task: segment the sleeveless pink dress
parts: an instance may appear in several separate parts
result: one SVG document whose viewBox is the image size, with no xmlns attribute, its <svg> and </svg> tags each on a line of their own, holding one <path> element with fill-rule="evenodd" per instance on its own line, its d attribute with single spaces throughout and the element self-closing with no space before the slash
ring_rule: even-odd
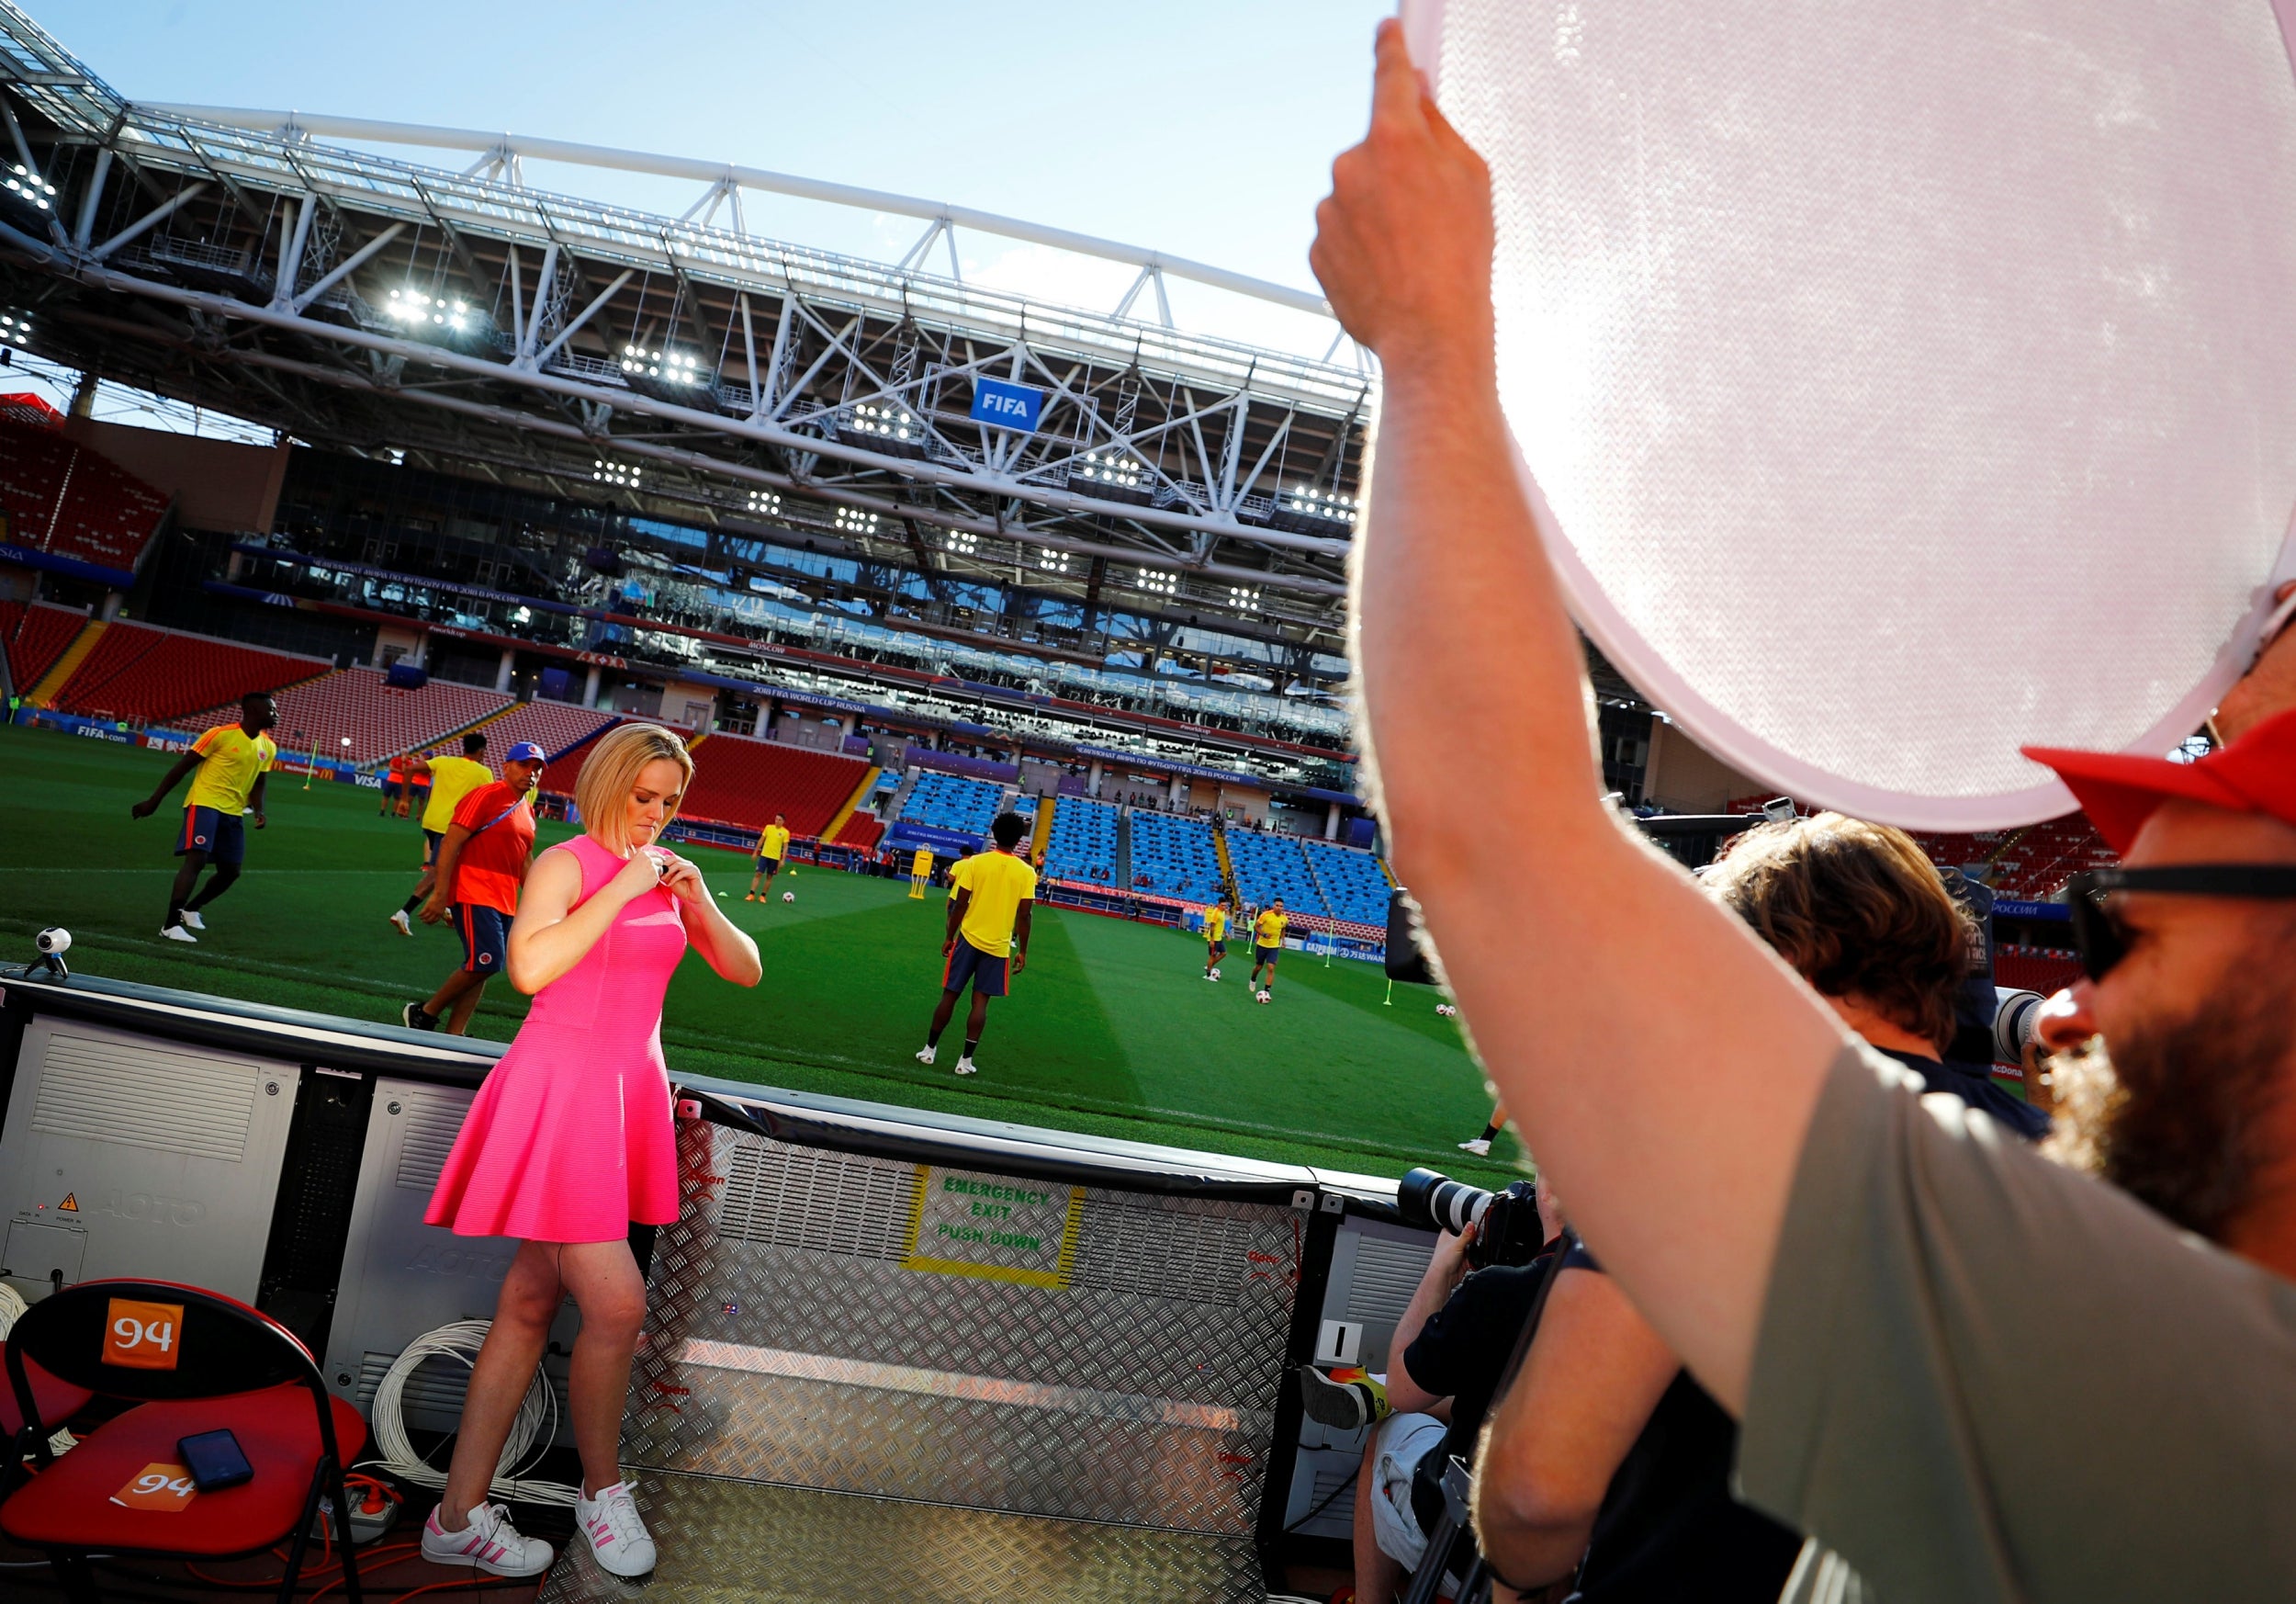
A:
<svg viewBox="0 0 2296 1604">
<path fill-rule="evenodd" d="M 574 968 L 539 990 L 512 1045 L 481 1084 L 442 1172 L 424 1218 L 461 1235 L 579 1243 L 621 1240 L 631 1224 L 669 1225 L 679 1216 L 679 1192 L 672 1110 L 658 1028 L 666 988 L 688 944 L 675 898 L 658 888 L 634 898 Z M 582 872 L 578 908 L 622 870 L 625 862 L 585 834 L 551 850 L 571 852 Z"/>
</svg>

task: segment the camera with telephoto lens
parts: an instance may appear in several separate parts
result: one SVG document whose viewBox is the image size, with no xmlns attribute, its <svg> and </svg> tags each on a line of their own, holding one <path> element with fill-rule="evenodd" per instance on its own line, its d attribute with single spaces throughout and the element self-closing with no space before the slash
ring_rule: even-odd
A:
<svg viewBox="0 0 2296 1604">
<path fill-rule="evenodd" d="M 1497 1194 L 1457 1181 L 1431 1169 L 1419 1168 L 1408 1171 L 1398 1185 L 1398 1206 L 1404 1223 L 1416 1228 L 1444 1230 L 1461 1235 L 1470 1224 L 1479 1228 L 1467 1248 L 1467 1260 L 1475 1270 L 1495 1265 L 1519 1266 L 1531 1262 L 1545 1243 L 1545 1231 L 1537 1213 L 1533 1182 L 1517 1180 Z"/>
</svg>

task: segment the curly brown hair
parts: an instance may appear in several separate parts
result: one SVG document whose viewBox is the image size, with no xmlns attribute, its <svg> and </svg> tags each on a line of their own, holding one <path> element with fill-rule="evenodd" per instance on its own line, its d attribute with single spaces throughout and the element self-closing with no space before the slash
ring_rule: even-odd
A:
<svg viewBox="0 0 2296 1604">
<path fill-rule="evenodd" d="M 1917 844 L 1901 830 L 1825 812 L 1808 819 L 1760 825 L 1737 839 L 1701 877 L 1709 892 L 1737 913 L 1822 996 L 1856 1000 L 1943 1050 L 1955 1034 L 1955 993 L 1967 974 L 1972 924 Z"/>
</svg>

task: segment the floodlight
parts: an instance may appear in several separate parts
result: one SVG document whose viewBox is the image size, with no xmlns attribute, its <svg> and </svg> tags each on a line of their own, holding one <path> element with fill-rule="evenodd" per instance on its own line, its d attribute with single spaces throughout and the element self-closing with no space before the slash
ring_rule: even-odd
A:
<svg viewBox="0 0 2296 1604">
<path fill-rule="evenodd" d="M 49 185 L 20 164 L 12 164 L 7 174 L 0 183 L 5 185 L 5 192 L 40 210 L 51 209 L 51 199 L 57 192 L 52 185 Z"/>
<path fill-rule="evenodd" d="M 699 356 L 668 347 L 651 348 L 635 344 L 626 344 L 619 358 L 619 369 L 625 385 L 660 400 L 687 401 L 711 386 L 711 377 Z"/>
<path fill-rule="evenodd" d="M 593 480 L 618 486 L 634 489 L 641 488 L 639 484 L 642 470 L 638 466 L 620 463 L 610 459 L 599 458 L 593 460 Z"/>
<path fill-rule="evenodd" d="M 973 531 L 959 529 L 953 529 L 947 532 L 946 544 L 948 548 L 961 555 L 973 555 L 977 551 L 978 537 Z"/>
<path fill-rule="evenodd" d="M 1176 594 L 1178 587 L 1178 576 L 1166 570 L 1142 567 L 1136 569 L 1136 583 L 1138 588 L 1149 593 L 1161 596 L 1172 596 Z"/>
<path fill-rule="evenodd" d="M 21 312 L 0 311 L 0 343 L 22 343 L 29 339 L 32 332 L 32 325 L 28 315 Z"/>
<path fill-rule="evenodd" d="M 1355 497 L 1312 485 L 1303 485 L 1279 492 L 1268 520 L 1270 526 L 1297 533 L 1322 533 L 1343 534 L 1354 528 L 1357 509 Z"/>
<path fill-rule="evenodd" d="M 487 343 L 492 338 L 492 319 L 460 299 L 439 296 L 407 286 L 390 290 L 382 308 L 386 316 L 411 337 L 433 343 L 458 345 Z"/>
<path fill-rule="evenodd" d="M 782 499 L 779 491 L 753 489 L 748 491 L 748 512 L 769 516 L 776 516 L 780 514 Z"/>
<path fill-rule="evenodd" d="M 835 527 L 838 532 L 872 536 L 876 534 L 880 520 L 877 514 L 840 506 L 836 510 Z"/>
<path fill-rule="evenodd" d="M 1039 548 L 1037 555 L 1037 564 L 1040 570 L 1058 574 L 1065 574 L 1069 567 L 1069 553 L 1045 548 Z"/>
<path fill-rule="evenodd" d="M 1241 610 L 1255 612 L 1260 611 L 1261 593 L 1256 587 L 1249 587 L 1232 585 L 1228 587 L 1229 604 Z"/>
<path fill-rule="evenodd" d="M 864 401 L 857 404 L 837 424 L 837 433 L 846 444 L 862 446 L 885 454 L 911 457 L 922 457 L 928 454 L 928 432 L 917 415 L 891 401 Z"/>
<path fill-rule="evenodd" d="M 1154 498 L 1153 478 L 1145 465 L 1137 457 L 1113 448 L 1087 452 L 1069 465 L 1068 487 L 1097 499 L 1147 505 Z"/>
</svg>

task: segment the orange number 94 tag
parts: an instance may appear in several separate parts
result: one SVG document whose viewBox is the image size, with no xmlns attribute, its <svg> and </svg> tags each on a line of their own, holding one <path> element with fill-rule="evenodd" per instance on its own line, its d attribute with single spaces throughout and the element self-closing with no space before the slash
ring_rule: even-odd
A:
<svg viewBox="0 0 2296 1604">
<path fill-rule="evenodd" d="M 196 1488 L 186 1467 L 177 1463 L 157 1463 L 147 1464 L 141 1473 L 113 1495 L 110 1501 L 124 1508 L 153 1513 L 170 1513 L 181 1511 L 196 1495 Z"/>
<path fill-rule="evenodd" d="M 118 1367 L 172 1371 L 177 1369 L 184 1305 L 112 1298 L 108 1305 L 101 1361 Z"/>
</svg>

